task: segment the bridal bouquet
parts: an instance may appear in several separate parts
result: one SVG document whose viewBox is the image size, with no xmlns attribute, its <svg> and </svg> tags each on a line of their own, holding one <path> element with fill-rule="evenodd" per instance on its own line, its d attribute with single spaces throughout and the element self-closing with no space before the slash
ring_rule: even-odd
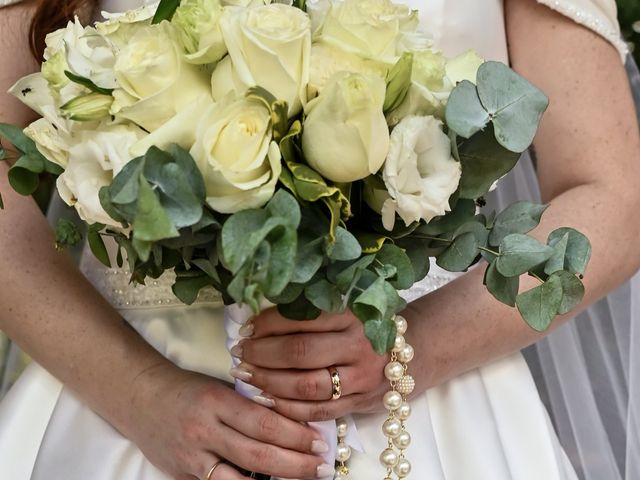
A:
<svg viewBox="0 0 640 480">
<path fill-rule="evenodd" d="M 366 333 L 378 353 L 391 349 L 397 334 L 393 316 L 405 306 L 398 293 L 429 274 L 430 258 L 447 271 L 464 271 L 484 258 L 486 287 L 499 301 L 516 307 L 534 329 L 545 330 L 556 315 L 566 313 L 580 301 L 584 291 L 580 278 L 591 254 L 588 239 L 570 227 L 553 231 L 545 243 L 526 234 L 537 225 L 546 206 L 521 201 L 495 215 L 477 213 L 485 194 L 512 168 L 531 143 L 548 100 L 541 92 L 502 63 L 485 62 L 471 50 L 451 59 L 431 48 L 428 36 L 418 30 L 417 12 L 388 0 L 339 0 L 266 4 L 262 1 L 164 0 L 158 5 L 116 15 L 105 14 L 106 21 L 85 27 L 77 20 L 48 36 L 42 71 L 19 80 L 10 92 L 42 116 L 23 131 L 8 125 L 0 125 L 0 134 L 13 144 L 18 157 L 9 174 L 12 187 L 24 195 L 34 192 L 41 172 L 57 174 L 57 191 L 88 225 L 88 241 L 96 257 L 110 265 L 103 237 L 113 237 L 120 248 L 116 263 L 128 262 L 135 283 L 175 270 L 174 294 L 187 305 L 195 301 L 202 287 L 219 289 L 227 302 L 247 304 L 256 312 L 265 298 L 289 318 L 308 319 L 349 308 L 364 324 Z M 63 221 L 57 228 L 60 245 L 80 240 L 74 225 Z M 541 285 L 519 294 L 519 277 L 526 273 L 538 279 Z"/>
</svg>

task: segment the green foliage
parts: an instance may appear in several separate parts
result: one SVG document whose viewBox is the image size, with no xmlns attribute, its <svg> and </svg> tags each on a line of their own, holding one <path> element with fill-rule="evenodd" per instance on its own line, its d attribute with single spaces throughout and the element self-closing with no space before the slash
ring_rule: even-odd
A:
<svg viewBox="0 0 640 480">
<path fill-rule="evenodd" d="M 62 218 L 57 221 L 55 228 L 55 241 L 57 250 L 61 250 L 78 245 L 82 239 L 82 236 L 78 227 L 74 222 Z"/>
<path fill-rule="evenodd" d="M 161 0 L 158 6 L 155 14 L 152 20 L 152 24 L 157 24 L 165 20 L 170 21 L 179 5 L 180 5 L 180 0 Z"/>
<path fill-rule="evenodd" d="M 69 80 L 86 88 L 92 92 L 106 96 L 111 96 L 113 89 L 103 88 L 98 86 L 94 82 L 87 78 L 77 75 L 72 72 L 65 70 L 65 75 Z"/>
<path fill-rule="evenodd" d="M 411 83 L 413 60 L 413 54 L 409 53 L 404 53 L 388 73 L 386 81 L 387 81 L 386 95 L 384 100 L 383 109 L 385 113 L 392 111 L 400 106 L 404 100 L 409 90 Z"/>
</svg>

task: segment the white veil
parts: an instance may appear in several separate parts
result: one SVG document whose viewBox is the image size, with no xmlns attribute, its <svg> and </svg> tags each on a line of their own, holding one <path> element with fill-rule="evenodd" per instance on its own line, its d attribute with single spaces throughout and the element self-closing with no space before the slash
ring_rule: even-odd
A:
<svg viewBox="0 0 640 480">
<path fill-rule="evenodd" d="M 640 272 L 634 277 L 571 321 L 524 352 L 544 401 L 564 447 L 582 480 L 639 480 L 640 474 Z M 490 206 L 501 208 L 518 199 L 540 200 L 537 179 L 530 158 L 525 158 L 502 182 L 489 201 Z M 640 119 L 640 72 L 630 57 L 627 66 Z"/>
</svg>

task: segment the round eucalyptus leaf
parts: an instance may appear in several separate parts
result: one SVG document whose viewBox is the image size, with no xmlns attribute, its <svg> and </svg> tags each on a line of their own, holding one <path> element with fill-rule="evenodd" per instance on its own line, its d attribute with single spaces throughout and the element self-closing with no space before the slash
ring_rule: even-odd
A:
<svg viewBox="0 0 640 480">
<path fill-rule="evenodd" d="M 580 303 L 584 297 L 585 289 L 583 284 L 575 275 L 565 271 L 559 271 L 552 274 L 549 278 L 557 278 L 560 280 L 562 287 L 562 300 L 558 310 L 558 314 L 564 314 L 568 313 Z"/>
<path fill-rule="evenodd" d="M 476 86 L 468 80 L 464 80 L 458 84 L 451 93 L 448 100 L 445 114 L 447 126 L 454 131 L 461 137 L 468 138 L 484 128 L 490 120 L 490 115 L 482 104 L 478 94 Z"/>
<path fill-rule="evenodd" d="M 549 205 L 542 205 L 524 201 L 520 201 L 511 205 L 497 215 L 494 221 L 489 240 L 491 245 L 499 245 L 506 236 L 513 233 L 527 233 L 538 225 L 542 215 Z"/>
<path fill-rule="evenodd" d="M 559 277 L 551 276 L 546 282 L 517 296 L 516 301 L 517 307 L 525 321 L 536 331 L 543 332 L 548 328 L 560 309 L 562 303 L 563 293 L 562 283 Z"/>
<path fill-rule="evenodd" d="M 437 265 L 446 270 L 453 272 L 461 272 L 466 270 L 475 260 L 479 253 L 479 245 L 476 236 L 472 231 L 459 235 L 446 250 L 438 256 L 436 261 Z"/>
<path fill-rule="evenodd" d="M 509 277 L 518 276 L 526 272 L 549 259 L 553 253 L 553 249 L 547 245 L 543 244 L 534 238 L 523 234 L 510 234 L 503 239 L 500 245 L 499 252 L 500 255 L 496 261 L 497 270 L 503 275 Z"/>
<path fill-rule="evenodd" d="M 505 277 L 496 269 L 496 262 L 492 262 L 488 267 L 485 274 L 485 283 L 489 292 L 499 301 L 507 305 L 514 307 L 516 304 L 516 299 L 519 289 L 519 277 Z"/>
</svg>

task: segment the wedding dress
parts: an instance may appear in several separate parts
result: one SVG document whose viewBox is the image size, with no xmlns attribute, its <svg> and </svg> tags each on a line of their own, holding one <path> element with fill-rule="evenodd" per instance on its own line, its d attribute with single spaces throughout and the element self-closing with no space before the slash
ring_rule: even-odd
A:
<svg viewBox="0 0 640 480">
<path fill-rule="evenodd" d="M 413 411 L 408 427 L 413 439 L 408 454 L 413 466 L 412 478 L 419 480 L 573 480 L 578 478 L 558 440 L 522 354 L 515 354 L 472 371 L 428 391 L 412 401 Z M 37 364 L 32 364 L 0 405 L 0 477 L 12 480 L 86 480 L 168 480 L 167 476 L 148 462 L 138 448 L 87 407 L 70 391 Z M 204 293 L 192 307 L 180 305 L 171 294 L 171 275 L 166 276 L 144 287 L 132 287 L 127 284 L 128 272 L 116 269 L 106 269 L 87 253 L 80 262 L 83 272 L 96 287 L 146 340 L 179 366 L 233 382 L 227 371 L 232 363 L 225 344 L 223 305 L 215 292 Z M 487 59 L 507 61 L 502 0 L 412 0 L 405 3 L 420 10 L 423 27 L 434 35 L 434 44 L 450 56 L 473 46 Z M 379 452 L 387 445 L 380 429 L 386 415 L 355 415 L 354 421 L 361 446 L 349 462 L 353 480 L 374 480 L 384 477 L 378 462 Z M 543 0 L 551 7 L 596 31 L 614 44 L 625 56 L 625 44 L 619 39 L 614 9 L 608 0 Z M 455 279 L 456 275 L 434 269 L 428 278 L 406 293 L 409 300 L 422 296 Z M 144 2 L 133 0 L 104 0 L 104 9 L 112 11 L 132 8 Z M 17 0 L 0 0 L 1 6 Z"/>
</svg>

